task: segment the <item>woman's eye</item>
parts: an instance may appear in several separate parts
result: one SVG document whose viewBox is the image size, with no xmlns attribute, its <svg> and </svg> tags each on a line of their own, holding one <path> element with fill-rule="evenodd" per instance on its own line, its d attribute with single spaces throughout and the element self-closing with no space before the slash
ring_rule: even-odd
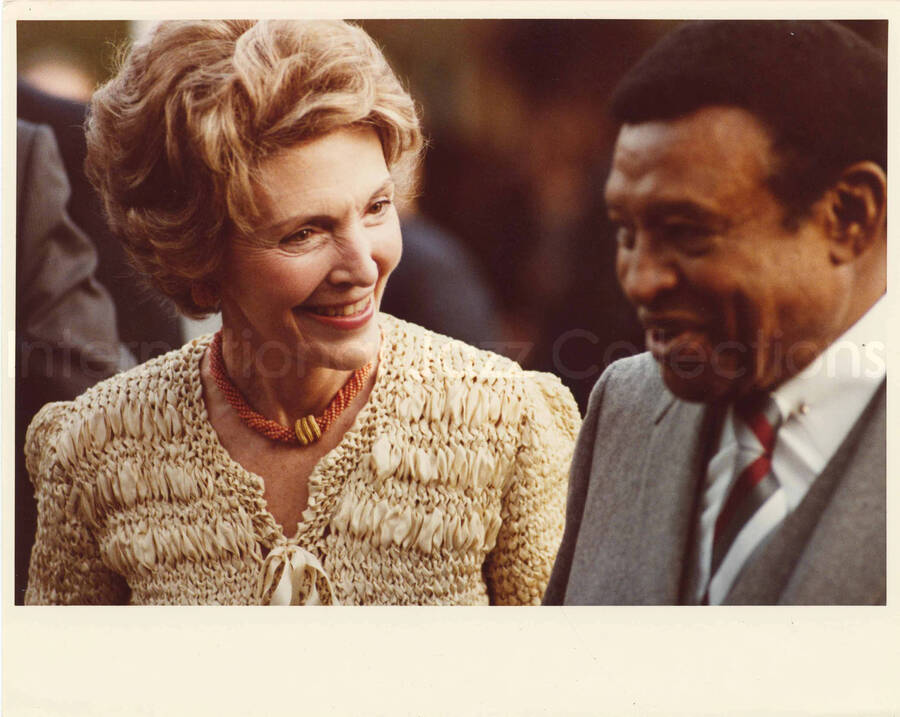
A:
<svg viewBox="0 0 900 717">
<path fill-rule="evenodd" d="M 387 199 L 383 199 L 375 202 L 369 207 L 369 214 L 376 216 L 382 214 L 387 210 L 391 203 L 391 201 Z"/>
<path fill-rule="evenodd" d="M 296 243 L 305 241 L 309 239 L 313 236 L 314 232 L 313 228 L 304 228 L 294 232 L 282 239 L 282 243 Z"/>
</svg>

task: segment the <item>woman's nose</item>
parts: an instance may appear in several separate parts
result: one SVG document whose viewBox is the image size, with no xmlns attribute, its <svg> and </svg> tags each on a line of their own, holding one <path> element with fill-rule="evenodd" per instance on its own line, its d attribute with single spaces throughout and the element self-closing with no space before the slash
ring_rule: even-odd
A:
<svg viewBox="0 0 900 717">
<path fill-rule="evenodd" d="M 366 287 L 374 285 L 378 278 L 378 267 L 374 255 L 374 240 L 371 229 L 358 225 L 350 228 L 341 235 L 337 247 L 337 259 L 329 277 L 332 284 L 347 284 Z"/>
</svg>

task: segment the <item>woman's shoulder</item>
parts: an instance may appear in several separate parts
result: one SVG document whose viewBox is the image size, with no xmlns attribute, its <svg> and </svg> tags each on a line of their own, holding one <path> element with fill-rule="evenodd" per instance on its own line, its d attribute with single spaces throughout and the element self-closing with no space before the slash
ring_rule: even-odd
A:
<svg viewBox="0 0 900 717">
<path fill-rule="evenodd" d="M 544 372 L 526 370 L 509 358 L 488 350 L 482 349 L 382 313 L 382 323 L 386 345 L 388 370 L 395 374 L 392 378 L 424 384 L 436 383 L 442 385 L 461 383 L 513 397 L 529 405 L 537 405 L 552 412 L 561 412 L 568 422 L 580 422 L 580 415 L 571 392 L 556 375 Z"/>
<path fill-rule="evenodd" d="M 94 385 L 74 400 L 68 403 L 75 412 L 83 411 L 121 401 L 157 403 L 161 400 L 177 405 L 185 400 L 191 392 L 195 392 L 199 386 L 199 366 L 202 356 L 212 337 L 202 336 L 187 343 L 182 346 L 115 375 Z"/>
<path fill-rule="evenodd" d="M 506 357 L 491 351 L 478 348 L 459 340 L 437 333 L 418 325 L 381 313 L 381 322 L 385 343 L 383 355 L 386 370 L 402 375 L 410 375 L 421 381 L 456 379 L 465 380 L 475 380 L 482 379 L 489 382 L 520 381 L 525 373 L 517 363 Z"/>
<path fill-rule="evenodd" d="M 113 436 L 140 438 L 148 433 L 180 431 L 184 421 L 183 408 L 199 398 L 199 361 L 211 337 L 201 337 L 179 348 L 97 383 L 73 400 L 48 403 L 33 418 L 27 430 L 25 444 L 26 462 L 33 476 L 43 461 L 51 460 L 71 463 L 83 458 L 89 449 L 102 447 Z"/>
</svg>

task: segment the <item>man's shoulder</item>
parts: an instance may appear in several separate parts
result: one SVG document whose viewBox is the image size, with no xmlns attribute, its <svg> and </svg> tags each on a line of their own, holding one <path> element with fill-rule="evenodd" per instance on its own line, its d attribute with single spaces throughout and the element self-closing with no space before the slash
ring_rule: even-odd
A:
<svg viewBox="0 0 900 717">
<path fill-rule="evenodd" d="M 635 434 L 651 429 L 662 409 L 676 400 L 663 383 L 657 364 L 649 352 L 619 360 L 608 366 L 592 390 L 584 423 L 593 425 L 600 436 L 622 435 L 632 441 Z"/>
<path fill-rule="evenodd" d="M 595 394 L 603 394 L 608 402 L 612 397 L 623 398 L 632 403 L 637 396 L 643 399 L 653 396 L 662 397 L 670 395 L 662 380 L 657 363 L 648 351 L 640 354 L 616 361 L 609 365 L 599 379 L 592 392 L 592 402 Z"/>
<path fill-rule="evenodd" d="M 614 375 L 616 381 L 622 381 L 637 380 L 642 382 L 654 381 L 659 388 L 663 387 L 657 362 L 653 358 L 649 350 L 639 354 L 620 359 L 610 364 L 605 373 L 609 373 L 611 380 Z"/>
</svg>

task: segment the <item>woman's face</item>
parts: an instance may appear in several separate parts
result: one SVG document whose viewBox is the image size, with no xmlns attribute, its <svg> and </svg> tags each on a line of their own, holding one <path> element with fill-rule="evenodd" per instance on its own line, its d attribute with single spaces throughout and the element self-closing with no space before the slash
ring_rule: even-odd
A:
<svg viewBox="0 0 900 717">
<path fill-rule="evenodd" d="M 341 129 L 283 151 L 262 163 L 258 191 L 262 215 L 254 237 L 234 237 L 228 242 L 221 282 L 223 322 L 244 349 L 257 352 L 257 365 L 274 370 L 316 366 L 347 370 L 358 368 L 376 356 L 380 336 L 376 316 L 387 279 L 401 257 L 401 234 L 394 200 L 394 189 L 379 139 L 373 129 Z"/>
</svg>

